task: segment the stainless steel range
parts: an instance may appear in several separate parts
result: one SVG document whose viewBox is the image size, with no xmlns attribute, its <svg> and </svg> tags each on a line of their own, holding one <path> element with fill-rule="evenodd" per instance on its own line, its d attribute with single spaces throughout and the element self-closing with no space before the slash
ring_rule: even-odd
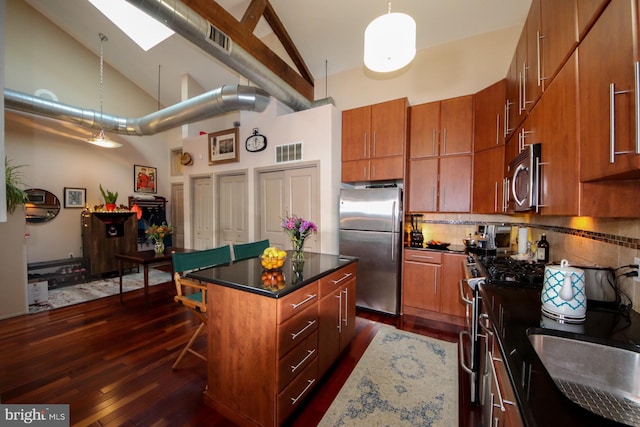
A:
<svg viewBox="0 0 640 427">
<path fill-rule="evenodd" d="M 469 255 L 463 262 L 464 279 L 460 280 L 460 292 L 462 300 L 467 304 L 467 329 L 461 332 L 459 338 L 459 356 L 462 369 L 469 374 L 471 387 L 471 401 L 478 404 L 480 400 L 480 354 L 481 350 L 480 341 L 481 335 L 479 330 L 482 314 L 481 299 L 479 289 L 480 285 L 489 284 L 496 286 L 505 286 L 541 289 L 544 275 L 544 264 L 515 260 L 506 256 L 487 256 Z"/>
</svg>

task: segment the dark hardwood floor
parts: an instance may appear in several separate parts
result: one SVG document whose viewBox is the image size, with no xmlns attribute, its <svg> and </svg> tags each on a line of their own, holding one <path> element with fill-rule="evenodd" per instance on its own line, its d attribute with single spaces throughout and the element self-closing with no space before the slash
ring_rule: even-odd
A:
<svg viewBox="0 0 640 427">
<path fill-rule="evenodd" d="M 205 405 L 201 395 L 206 383 L 205 363 L 189 354 L 176 371 L 171 366 L 196 325 L 195 317 L 186 309 L 173 302 L 174 289 L 171 283 L 151 287 L 149 309 L 145 312 L 141 290 L 125 294 L 124 304 L 115 296 L 41 313 L 21 316 L 0 321 L 0 403 L 69 403 L 73 426 L 229 426 L 233 424 Z M 330 374 L 322 380 L 302 409 L 292 417 L 290 424 L 294 426 L 312 426 L 317 424 L 337 394 L 382 323 L 394 325 L 400 329 L 457 343 L 458 329 L 449 325 L 429 322 L 417 318 L 393 317 L 359 310 L 355 338 L 336 363 Z M 477 410 L 468 402 L 466 376 L 460 370 L 460 426 L 474 426 L 479 424 Z M 206 345 L 204 336 L 196 345 L 204 352 Z"/>
</svg>

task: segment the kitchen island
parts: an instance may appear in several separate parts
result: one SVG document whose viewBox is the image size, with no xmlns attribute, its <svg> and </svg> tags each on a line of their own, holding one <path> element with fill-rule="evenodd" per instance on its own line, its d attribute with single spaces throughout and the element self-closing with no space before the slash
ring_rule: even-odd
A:
<svg viewBox="0 0 640 427">
<path fill-rule="evenodd" d="M 356 258 L 305 252 L 305 263 L 293 263 L 288 255 L 282 270 L 282 280 L 272 281 L 271 275 L 266 275 L 257 257 L 190 273 L 188 277 L 208 282 L 207 305 L 208 373 L 207 389 L 204 394 L 205 402 L 236 424 L 243 426 L 268 426 L 281 425 L 304 400 L 355 334 Z"/>
<path fill-rule="evenodd" d="M 622 346 L 640 352 L 640 314 L 635 312 L 619 313 L 587 306 L 587 318 L 584 323 L 576 325 L 560 324 L 541 315 L 540 290 L 495 286 L 487 284 L 480 286 L 483 308 L 488 313 L 490 322 L 493 326 L 500 354 L 494 354 L 494 360 L 503 361 L 511 384 L 523 426 L 596 426 L 623 425 L 604 418 L 584 409 L 567 398 L 554 383 L 529 341 L 528 332 L 541 332 L 574 338 L 582 336 L 595 342 L 619 342 Z"/>
</svg>

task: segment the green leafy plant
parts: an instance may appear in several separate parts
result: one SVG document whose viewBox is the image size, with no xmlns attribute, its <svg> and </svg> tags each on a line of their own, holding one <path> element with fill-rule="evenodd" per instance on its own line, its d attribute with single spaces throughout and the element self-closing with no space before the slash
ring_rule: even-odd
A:
<svg viewBox="0 0 640 427">
<path fill-rule="evenodd" d="M 100 183 L 100 190 L 103 197 L 105 201 L 105 203 L 110 204 L 115 204 L 118 197 L 118 192 L 114 193 L 108 190 L 105 191 L 101 185 Z"/>
<path fill-rule="evenodd" d="M 22 179 L 22 175 L 19 170 L 19 169 L 25 165 L 11 165 L 9 160 L 5 156 L 5 168 L 6 190 L 6 197 L 7 213 L 13 213 L 17 207 L 17 206 L 22 205 L 28 201 L 28 197 L 26 192 L 20 188 L 23 184 Z"/>
</svg>

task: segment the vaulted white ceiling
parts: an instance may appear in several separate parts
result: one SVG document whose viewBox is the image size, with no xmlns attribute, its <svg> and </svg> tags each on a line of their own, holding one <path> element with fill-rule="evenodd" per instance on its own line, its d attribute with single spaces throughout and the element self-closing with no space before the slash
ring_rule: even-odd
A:
<svg viewBox="0 0 640 427">
<path fill-rule="evenodd" d="M 145 53 L 86 0 L 24 0 L 98 56 L 101 47 L 98 33 L 108 34 L 109 40 L 104 49 L 105 61 L 156 98 L 160 89 L 160 102 L 164 105 L 171 105 L 180 101 L 180 78 L 186 74 L 191 76 L 206 90 L 212 90 L 224 84 L 238 84 L 238 75 L 177 34 Z M 388 0 L 269 0 L 275 10 L 312 74 L 316 80 L 347 70 L 363 66 L 362 55 L 364 30 L 369 22 L 387 11 Z M 417 21 L 417 50 L 460 39 L 523 24 L 532 0 L 394 0 L 391 5 L 392 11 L 407 13 Z M 216 0 L 220 5 L 239 20 L 242 16 L 251 0 Z M 268 37 L 270 29 L 262 18 L 254 33 L 258 38 Z"/>
</svg>

